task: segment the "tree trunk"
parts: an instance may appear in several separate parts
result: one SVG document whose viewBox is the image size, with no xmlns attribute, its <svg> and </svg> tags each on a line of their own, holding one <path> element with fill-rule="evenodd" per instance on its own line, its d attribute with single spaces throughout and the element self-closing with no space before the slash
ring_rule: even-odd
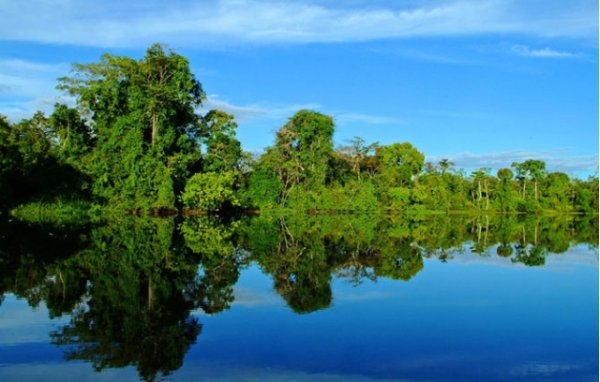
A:
<svg viewBox="0 0 600 382">
<path fill-rule="evenodd" d="M 153 147 L 155 143 L 157 138 L 158 132 L 158 118 L 156 114 L 153 114 L 152 117 L 152 121 L 151 140 L 151 144 Z"/>
<path fill-rule="evenodd" d="M 489 208 L 489 200 L 490 196 L 489 193 L 489 189 L 487 181 L 484 183 L 486 195 L 486 208 L 484 209 L 488 210 Z"/>
<path fill-rule="evenodd" d="M 147 298 L 148 310 L 151 311 L 153 310 L 153 298 L 152 283 L 151 276 L 149 276 L 147 284 Z"/>
</svg>

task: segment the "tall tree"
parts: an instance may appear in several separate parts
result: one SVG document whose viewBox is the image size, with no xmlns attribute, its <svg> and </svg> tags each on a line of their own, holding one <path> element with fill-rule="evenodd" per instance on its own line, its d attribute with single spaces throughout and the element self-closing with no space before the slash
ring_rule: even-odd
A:
<svg viewBox="0 0 600 382">
<path fill-rule="evenodd" d="M 526 188 L 527 180 L 533 181 L 534 187 L 534 198 L 537 202 L 538 198 L 538 185 L 545 175 L 546 171 L 544 162 L 539 160 L 530 159 L 521 163 L 515 162 L 512 163 L 512 167 L 517 171 L 517 178 L 521 180 L 523 185 L 523 191 L 522 196 L 525 200 L 526 196 Z"/>
<path fill-rule="evenodd" d="M 406 142 L 404 143 L 395 143 L 391 145 L 377 147 L 376 156 L 381 164 L 381 176 L 387 185 L 394 186 L 409 186 L 414 178 L 421 172 L 424 164 L 424 155 L 411 144 Z"/>
<path fill-rule="evenodd" d="M 329 162 L 332 156 L 333 150 L 332 138 L 334 130 L 334 123 L 332 117 L 308 110 L 300 110 L 276 133 L 276 141 L 274 146 L 269 148 L 261 160 L 261 164 L 277 175 L 282 187 L 282 203 L 286 200 L 291 189 L 302 183 L 303 187 L 315 189 L 325 186 L 326 177 L 329 170 Z"/>
<path fill-rule="evenodd" d="M 237 124 L 234 120 L 234 116 L 220 110 L 211 110 L 202 119 L 202 134 L 206 148 L 206 153 L 204 157 L 204 165 L 203 167 L 205 171 L 224 171 L 237 170 L 239 166 L 242 155 L 241 143 L 235 137 Z"/>
<path fill-rule="evenodd" d="M 88 171 L 96 180 L 94 190 L 96 194 L 112 202 L 133 206 L 172 206 L 175 199 L 175 192 L 182 188 L 187 169 L 192 169 L 200 159 L 198 149 L 199 119 L 194 110 L 200 105 L 205 96 L 200 84 L 191 73 L 187 59 L 171 51 L 166 51 L 159 43 L 148 48 L 145 57 L 139 60 L 105 54 L 98 63 L 73 65 L 73 76 L 60 78 L 59 88 L 76 97 L 79 106 L 90 119 L 92 129 L 97 140 Z"/>
<path fill-rule="evenodd" d="M 352 168 L 352 170 L 356 175 L 358 181 L 361 182 L 361 166 L 368 155 L 374 152 L 379 145 L 378 142 L 375 142 L 367 145 L 364 139 L 357 136 L 349 141 L 349 145 L 340 147 L 338 151 L 348 158 Z"/>
<path fill-rule="evenodd" d="M 447 171 L 452 168 L 455 164 L 449 160 L 445 158 L 443 159 L 441 159 L 438 163 L 438 167 L 440 170 L 442 175 L 444 175 L 446 172 Z"/>
</svg>

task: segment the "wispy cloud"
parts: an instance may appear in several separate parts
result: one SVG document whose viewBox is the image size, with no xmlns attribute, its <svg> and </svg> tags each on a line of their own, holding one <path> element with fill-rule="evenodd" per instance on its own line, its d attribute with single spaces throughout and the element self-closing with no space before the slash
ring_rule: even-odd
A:
<svg viewBox="0 0 600 382">
<path fill-rule="evenodd" d="M 207 100 L 202 105 L 199 109 L 199 112 L 204 113 L 213 109 L 219 109 L 235 116 L 238 121 L 256 118 L 267 114 L 267 110 L 259 106 L 253 105 L 243 106 L 234 104 L 222 99 L 217 95 L 213 94 L 207 96 Z"/>
<path fill-rule="evenodd" d="M 289 104 L 285 105 L 279 104 L 258 103 L 246 105 L 236 104 L 221 98 L 218 94 L 207 95 L 207 99 L 197 111 L 201 113 L 205 113 L 212 109 L 219 109 L 235 116 L 238 121 L 245 121 L 258 119 L 271 120 L 277 120 L 290 117 L 296 112 L 302 109 L 318 110 L 322 107 L 317 104 Z"/>
<path fill-rule="evenodd" d="M 212 109 L 219 109 L 233 115 L 239 122 L 243 122 L 253 120 L 284 120 L 290 117 L 299 110 L 306 109 L 319 111 L 333 116 L 337 124 L 360 123 L 370 125 L 401 124 L 402 120 L 398 117 L 377 115 L 357 112 L 351 112 L 340 110 L 327 110 L 321 105 L 313 103 L 301 104 L 279 104 L 259 103 L 244 105 L 233 103 L 220 97 L 218 94 L 211 94 L 198 110 L 199 113 L 205 113 Z"/>
<path fill-rule="evenodd" d="M 535 49 L 524 45 L 514 45 L 511 47 L 511 51 L 516 54 L 523 56 L 538 58 L 573 58 L 581 56 L 579 54 L 566 51 L 561 51 L 553 49 L 547 47 L 539 49 Z"/>
<path fill-rule="evenodd" d="M 68 72 L 69 65 L 65 64 L 49 64 L 18 59 L 4 59 L 0 58 L 0 96 L 8 92 L 12 97 L 17 96 L 35 96 L 40 94 L 40 90 L 54 90 L 56 83 L 56 78 Z"/>
<path fill-rule="evenodd" d="M 522 2 L 514 0 L 458 0 L 439 2 L 423 1 L 375 6 L 369 1 L 337 4 L 330 2 L 287 2 L 244 0 L 229 0 L 198 2 L 189 1 L 168 3 L 161 2 L 119 1 L 92 2 L 81 0 L 64 0 L 56 2 L 35 0 L 24 2 L 2 1 L 0 39 L 95 46 L 137 46 L 157 41 L 164 41 L 181 46 L 220 45 L 228 42 L 283 43 L 341 42 L 431 36 L 452 36 L 506 33 L 550 37 L 597 38 L 597 25 L 598 4 L 593 1 L 563 2 L 547 8 L 544 2 Z"/>
<path fill-rule="evenodd" d="M 463 168 L 468 170 L 485 167 L 493 169 L 497 169 L 510 166 L 513 162 L 521 162 L 530 159 L 542 160 L 547 164 L 547 168 L 551 171 L 559 171 L 569 173 L 576 173 L 583 172 L 592 173 L 598 170 L 598 155 L 569 155 L 569 150 L 564 149 L 560 150 L 534 151 L 510 151 L 482 154 L 478 154 L 466 152 L 444 156 L 432 156 L 427 159 L 436 162 L 443 158 L 446 158 L 455 163 L 458 168 Z"/>
<path fill-rule="evenodd" d="M 29 117 L 36 111 L 49 112 L 55 103 L 60 102 L 72 103 L 72 99 L 63 95 L 55 89 L 57 78 L 68 72 L 69 65 L 61 63 L 55 64 L 50 64 L 18 59 L 6 59 L 0 58 L 0 114 L 5 115 L 14 121 Z"/>
<path fill-rule="evenodd" d="M 396 117 L 383 116 L 377 115 L 367 114 L 351 112 L 332 112 L 332 114 L 337 123 L 361 123 L 369 125 L 376 125 L 401 124 L 403 123 L 401 119 Z"/>
</svg>

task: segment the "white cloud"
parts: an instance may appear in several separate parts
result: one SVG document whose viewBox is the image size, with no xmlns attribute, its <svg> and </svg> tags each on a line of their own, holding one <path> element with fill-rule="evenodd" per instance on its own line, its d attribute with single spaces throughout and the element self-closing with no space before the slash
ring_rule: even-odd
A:
<svg viewBox="0 0 600 382">
<path fill-rule="evenodd" d="M 0 58 L 0 96 L 10 93 L 11 97 L 31 97 L 39 95 L 41 91 L 54 90 L 56 83 L 56 78 L 67 73 L 69 66 L 66 64 L 48 64 L 17 59 L 4 59 Z"/>
<path fill-rule="evenodd" d="M 548 47 L 540 49 L 533 49 L 527 46 L 523 45 L 514 45 L 510 48 L 512 52 L 523 56 L 539 58 L 574 58 L 580 55 L 575 53 L 564 51 L 560 51 L 549 48 Z"/>
<path fill-rule="evenodd" d="M 253 105 L 243 106 L 234 104 L 222 99 L 217 95 L 208 95 L 206 100 L 198 110 L 201 113 L 205 113 L 213 109 L 219 109 L 235 116 L 238 121 L 256 118 L 267 114 L 267 110 L 259 106 Z"/>
<path fill-rule="evenodd" d="M 444 157 L 455 163 L 456 167 L 469 170 L 478 168 L 487 167 L 493 169 L 497 169 L 510 166 L 513 162 L 521 162 L 530 159 L 535 159 L 545 161 L 549 171 L 559 171 L 568 173 L 581 172 L 585 172 L 592 173 L 598 170 L 598 155 L 568 155 L 570 150 L 561 150 L 533 151 L 518 151 L 520 150 L 482 154 L 477 154 L 467 152 L 455 154 L 431 156 L 427 159 L 435 163 Z"/>
<path fill-rule="evenodd" d="M 263 103 L 244 105 L 236 104 L 223 99 L 218 94 L 207 95 L 207 99 L 198 110 L 199 113 L 205 113 L 212 109 L 219 109 L 235 116 L 238 122 L 246 122 L 251 120 L 276 121 L 283 121 L 290 117 L 298 111 L 304 109 L 319 111 L 325 113 L 334 117 L 336 124 L 360 123 L 370 125 L 402 124 L 402 120 L 396 117 L 384 116 L 354 112 L 327 110 L 322 106 L 318 104 L 287 104 L 289 105 Z"/>
<path fill-rule="evenodd" d="M 70 65 L 62 63 L 49 64 L 18 59 L 6 59 L 0 58 L 0 114 L 5 115 L 14 121 L 31 117 L 35 111 L 50 112 L 56 102 L 68 103 L 73 104 L 71 97 L 63 96 L 55 89 L 57 78 L 67 73 Z"/>
<path fill-rule="evenodd" d="M 395 117 L 381 116 L 368 114 L 349 112 L 334 112 L 332 113 L 337 123 L 352 123 L 356 122 L 371 125 L 401 124 L 402 123 L 401 119 Z"/>
<path fill-rule="evenodd" d="M 220 46 L 225 43 L 301 43 L 363 41 L 381 39 L 432 36 L 455 36 L 506 33 L 548 37 L 569 37 L 593 39 L 597 37 L 598 24 L 597 20 L 598 6 L 594 1 L 568 1 L 548 8 L 544 2 L 522 2 L 514 0 L 458 0 L 439 2 L 410 2 L 409 7 L 392 3 L 376 6 L 370 2 L 338 3 L 257 1 L 253 0 L 226 0 L 205 2 L 147 3 L 139 1 L 125 2 L 110 1 L 94 2 L 79 0 L 47 1 L 43 0 L 20 2 L 5 0 L 2 4 L 0 31 L 0 39 L 94 46 L 132 47 L 159 41 L 193 47 L 204 45 Z"/>
<path fill-rule="evenodd" d="M 279 120 L 289 118 L 296 112 L 303 109 L 316 110 L 322 108 L 317 104 L 290 104 L 286 105 L 278 104 L 266 104 L 268 103 L 259 104 L 241 105 L 230 102 L 221 98 L 218 94 L 207 95 L 207 99 L 198 110 L 199 113 L 205 113 L 212 109 L 219 109 L 235 116 L 238 121 L 245 121 L 258 119 L 267 120 Z"/>
<path fill-rule="evenodd" d="M 280 296 L 276 294 L 274 290 L 271 288 L 261 290 L 246 288 L 239 286 L 234 286 L 234 294 L 235 298 L 233 304 L 247 307 L 268 306 L 283 306 L 285 305 Z"/>
</svg>

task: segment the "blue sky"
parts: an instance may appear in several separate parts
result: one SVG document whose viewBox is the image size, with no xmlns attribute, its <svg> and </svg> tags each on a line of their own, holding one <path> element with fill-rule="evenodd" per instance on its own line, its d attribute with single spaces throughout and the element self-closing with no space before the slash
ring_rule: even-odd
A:
<svg viewBox="0 0 600 382">
<path fill-rule="evenodd" d="M 305 107 L 335 116 L 337 145 L 355 136 L 383 143 L 410 141 L 432 161 L 449 158 L 467 171 L 480 167 L 500 168 L 532 157 L 547 161 L 549 169 L 582 176 L 597 173 L 598 157 L 598 2 L 593 0 L 545 1 L 492 0 L 462 1 L 454 0 L 360 1 L 305 0 L 292 2 L 240 0 L 210 1 L 138 1 L 34 0 L 26 1 L 0 0 L 0 112 L 17 121 L 39 109 L 48 111 L 57 100 L 68 100 L 54 89 L 56 78 L 67 74 L 72 62 L 95 62 L 103 52 L 140 57 L 150 43 L 163 42 L 190 59 L 192 68 L 208 95 L 204 109 L 220 108 L 236 115 L 239 125 L 238 136 L 246 150 L 258 152 L 272 143 L 275 131 L 296 111 Z"/>
</svg>

